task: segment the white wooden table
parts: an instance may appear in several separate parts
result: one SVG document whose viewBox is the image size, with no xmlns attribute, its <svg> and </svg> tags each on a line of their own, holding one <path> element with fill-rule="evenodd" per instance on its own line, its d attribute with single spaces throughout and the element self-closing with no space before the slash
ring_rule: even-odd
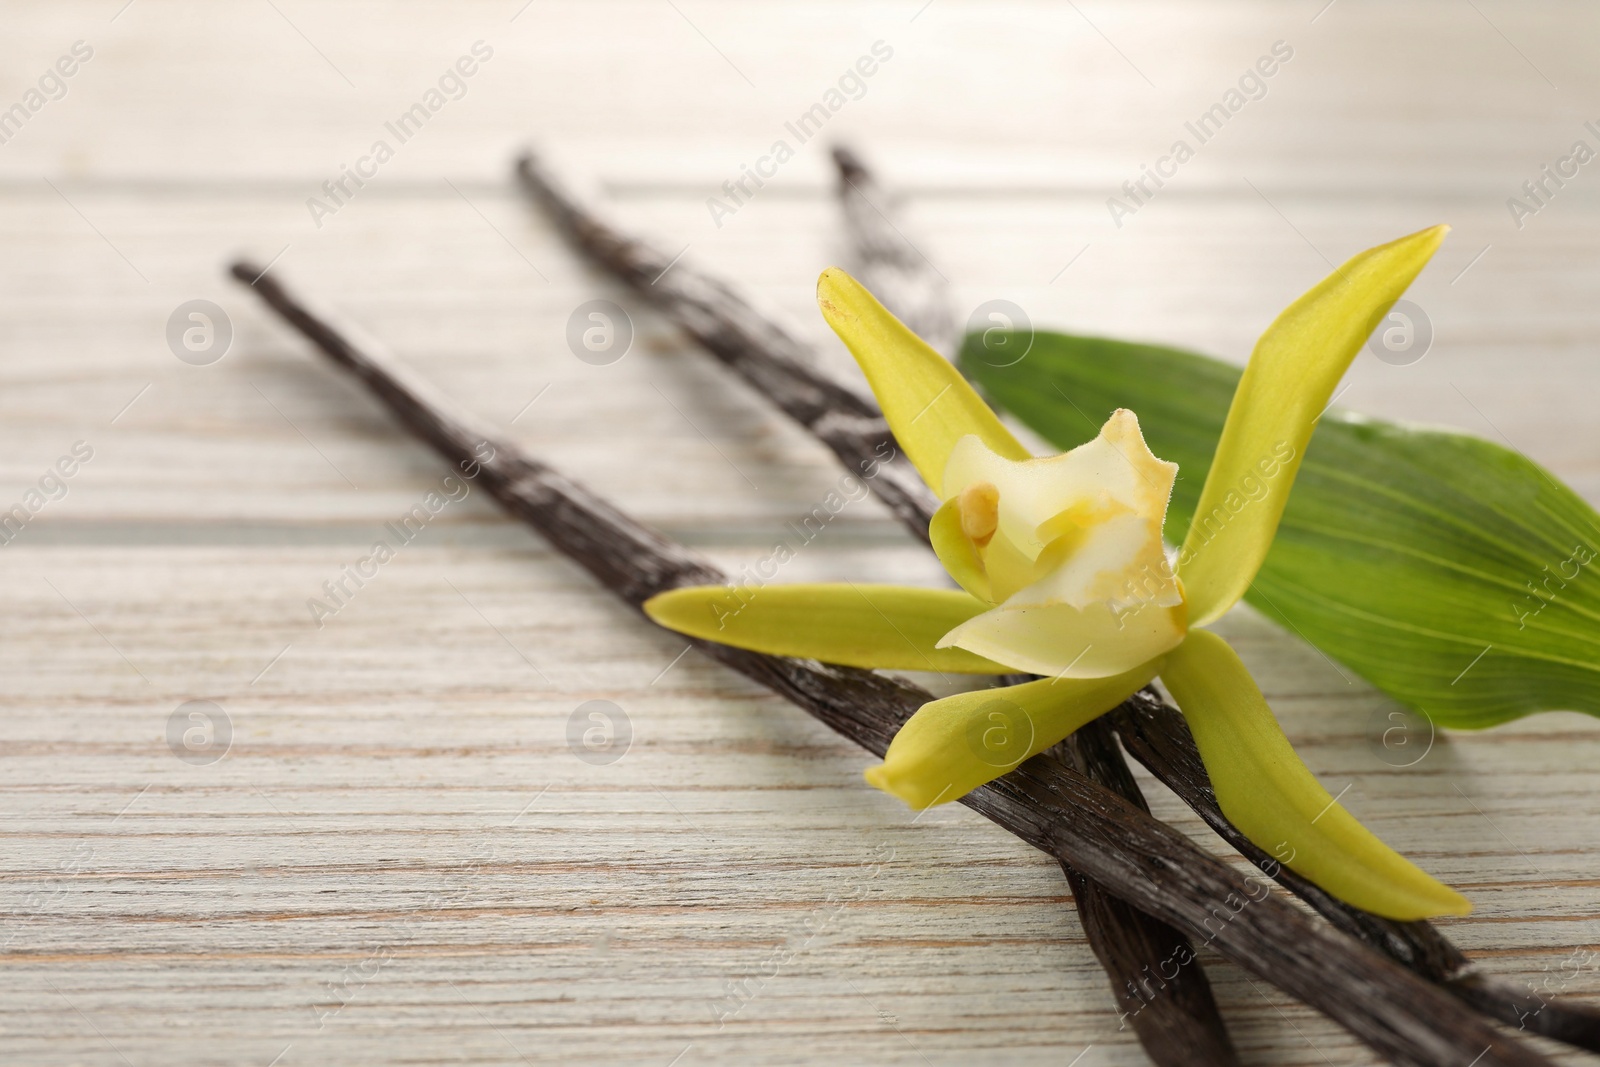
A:
<svg viewBox="0 0 1600 1067">
<path fill-rule="evenodd" d="M 859 779 L 866 757 L 806 717 L 637 619 L 476 493 L 447 509 L 320 629 L 306 606 L 444 475 L 440 465 L 222 275 L 233 254 L 250 253 L 354 322 L 537 453 L 730 567 L 755 559 L 837 482 L 832 460 L 627 297 L 582 268 L 512 192 L 508 162 L 530 140 L 595 187 L 624 222 L 743 282 L 824 346 L 830 367 L 854 373 L 810 306 L 815 273 L 840 255 L 825 145 L 847 136 L 908 196 L 915 240 L 950 278 L 963 312 L 994 296 L 1018 301 L 1038 324 L 1179 343 L 1239 361 L 1273 312 L 1355 250 L 1441 220 L 1458 228 L 1412 295 L 1435 323 L 1433 351 L 1410 367 L 1359 358 L 1342 404 L 1506 438 L 1598 502 L 1600 163 L 1584 168 L 1518 229 L 1505 202 L 1600 120 L 1593 6 L 1486 1 L 1197 4 L 577 2 L 363 3 L 8 2 L 0 35 L 0 109 L 12 105 L 81 40 L 92 53 L 0 148 L 0 509 L 11 507 L 79 440 L 94 455 L 0 552 L 8 608 L 0 622 L 0 1060 L 20 1064 L 678 1063 L 1139 1064 L 1052 863 L 960 807 L 913 816 Z M 1575 995 L 1600 996 L 1600 971 L 1562 966 L 1572 947 L 1600 945 L 1599 727 L 1569 712 L 1439 741 L 1416 767 L 1393 769 L 1373 746 L 1391 704 L 1245 609 L 1224 621 L 1309 764 L 1364 822 L 1476 901 L 1447 931 L 1495 971 Z M 1249 1063 L 1368 1064 L 1370 1053 L 1324 1019 L 1212 956 L 1211 980 Z M 852 505 L 782 576 L 933 581 L 934 563 L 871 501 Z M 1105 205 L 1280 40 L 1294 55 L 1155 197 L 1115 227 Z M 759 193 L 716 226 L 704 201 L 756 159 L 879 40 L 894 54 Z M 595 296 L 629 307 L 639 336 L 624 360 L 593 367 L 566 348 L 568 314 Z M 203 367 L 178 361 L 163 335 L 173 309 L 198 297 L 219 303 L 234 329 L 227 356 Z M 569 718 L 590 699 L 623 708 L 632 740 L 615 763 L 583 761 L 567 743 Z M 232 747 L 216 762 L 177 757 L 168 723 L 191 700 L 211 700 Z M 493 52 L 403 145 L 385 130 L 479 40 Z M 305 202 L 384 137 L 395 154 L 318 228 Z M 1217 845 L 1168 793 L 1149 786 L 1157 813 Z"/>
</svg>

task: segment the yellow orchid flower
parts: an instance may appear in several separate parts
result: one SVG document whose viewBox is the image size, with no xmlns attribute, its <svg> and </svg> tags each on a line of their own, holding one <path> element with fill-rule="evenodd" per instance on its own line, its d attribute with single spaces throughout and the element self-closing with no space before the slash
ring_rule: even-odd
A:
<svg viewBox="0 0 1600 1067">
<path fill-rule="evenodd" d="M 932 700 L 906 722 L 867 781 L 919 808 L 954 800 L 1055 744 L 1159 675 L 1191 727 L 1224 812 L 1253 842 L 1340 899 L 1401 921 L 1470 911 L 1469 902 L 1390 849 L 1345 811 L 1299 760 L 1245 667 L 1223 639 L 1198 627 L 1218 619 L 1246 592 L 1269 549 L 1311 432 L 1354 355 L 1438 247 L 1448 229 L 1441 225 L 1360 253 L 1288 307 L 1259 339 L 1234 398 L 1193 522 L 1174 560 L 1163 547 L 1162 528 L 1176 467 L 1151 455 L 1132 411 L 1114 412 L 1095 439 L 1065 454 L 1033 458 L 947 361 L 907 329 L 845 272 L 829 269 L 818 282 L 818 305 L 864 371 L 906 456 L 942 501 L 929 530 L 933 547 L 960 591 L 843 583 L 766 587 L 736 595 L 722 587 L 693 587 L 660 594 L 644 606 L 651 619 L 686 634 L 763 652 L 868 668 L 992 674 L 1028 672 L 1040 680 Z"/>
</svg>

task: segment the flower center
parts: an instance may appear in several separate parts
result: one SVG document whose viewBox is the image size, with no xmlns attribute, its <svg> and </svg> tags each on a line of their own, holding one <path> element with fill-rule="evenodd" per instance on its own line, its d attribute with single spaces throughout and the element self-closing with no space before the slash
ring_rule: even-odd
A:
<svg viewBox="0 0 1600 1067">
<path fill-rule="evenodd" d="M 958 505 L 963 533 L 979 548 L 987 547 L 999 526 L 999 490 L 993 483 L 979 482 L 965 488 L 959 495 Z"/>
</svg>

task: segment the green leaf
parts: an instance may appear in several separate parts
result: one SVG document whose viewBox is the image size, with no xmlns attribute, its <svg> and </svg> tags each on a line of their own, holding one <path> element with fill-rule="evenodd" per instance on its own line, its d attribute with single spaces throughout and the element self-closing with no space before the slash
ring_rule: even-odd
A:
<svg viewBox="0 0 1600 1067">
<path fill-rule="evenodd" d="M 1542 468 L 1501 445 L 1455 432 L 1398 425 L 1331 410 L 1318 422 L 1267 560 L 1245 597 L 1252 605 L 1394 697 L 1449 727 L 1482 728 L 1537 711 L 1567 709 L 1600 715 L 1600 575 L 1592 564 L 1600 541 L 1600 515 Z M 1172 348 L 1040 332 L 1026 358 L 1006 368 L 988 365 L 978 336 L 966 339 L 961 364 L 997 403 L 1063 450 L 1092 439 L 1108 412 L 1122 406 L 1136 411 L 1152 451 L 1180 465 L 1165 535 L 1180 544 L 1190 525 L 1241 370 L 1219 361 Z M 1249 508 L 1256 485 L 1241 482 L 1237 503 Z"/>
<path fill-rule="evenodd" d="M 859 583 L 811 583 L 763 586 L 699 586 L 679 588 L 651 597 L 642 609 L 656 623 L 687 635 L 771 655 L 798 657 L 854 667 L 960 673 L 1005 674 L 1013 669 L 959 648 L 936 648 L 939 638 L 991 606 L 962 591 Z"/>
</svg>

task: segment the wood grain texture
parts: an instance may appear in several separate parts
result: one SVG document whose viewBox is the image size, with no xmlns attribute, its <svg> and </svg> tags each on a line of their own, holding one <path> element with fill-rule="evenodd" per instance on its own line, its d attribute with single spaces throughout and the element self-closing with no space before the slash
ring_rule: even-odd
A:
<svg viewBox="0 0 1600 1067">
<path fill-rule="evenodd" d="M 652 631 L 478 498 L 451 507 L 320 631 L 305 604 L 444 473 L 352 388 L 345 393 L 221 276 L 231 255 L 283 256 L 296 277 L 513 436 L 732 570 L 755 561 L 838 480 L 831 456 L 713 372 L 647 312 L 576 264 L 503 178 L 528 138 L 594 180 L 624 220 L 748 285 L 819 346 L 829 339 L 809 306 L 815 273 L 839 254 L 824 137 L 718 230 L 704 203 L 880 37 L 897 53 L 829 126 L 867 148 L 898 189 L 962 309 L 1004 296 L 1043 324 L 1192 345 L 1239 362 L 1273 313 L 1351 251 L 1441 219 L 1457 229 L 1413 294 L 1437 326 L 1434 350 L 1408 368 L 1360 357 L 1341 404 L 1506 439 L 1600 502 L 1594 405 L 1599 180 L 1588 167 L 1518 231 L 1504 203 L 1600 115 L 1592 63 L 1595 12 L 1578 4 L 1226 4 L 1022 4 L 792 5 L 582 3 L 464 4 L 197 5 L 100 1 L 8 7 L 0 48 L 7 106 L 78 38 L 97 55 L 1 151 L 0 498 L 9 507 L 78 439 L 97 453 L 0 557 L 11 609 L 0 622 L 0 809 L 8 845 L 0 855 L 0 1057 L 15 1063 L 608 1063 L 973 1062 L 1141 1064 L 1046 859 L 963 810 L 913 817 L 860 783 L 860 753 L 772 697 Z M 1224 623 L 1308 763 L 1368 826 L 1475 900 L 1475 915 L 1440 926 L 1497 974 L 1554 991 L 1600 998 L 1600 925 L 1594 721 L 1567 713 L 1439 740 L 1413 768 L 1380 745 L 1391 704 L 1243 610 Z M 1214 987 L 1244 1060 L 1259 1064 L 1371 1064 L 1346 1035 L 1210 956 Z M 1154 201 L 1116 230 L 1103 203 L 1280 38 L 1297 57 Z M 304 203 L 480 37 L 496 57 L 348 207 L 315 229 Z M 933 581 L 936 568 L 870 499 L 848 507 L 780 577 Z M 592 368 L 566 350 L 567 315 L 596 295 L 623 302 L 655 356 Z M 222 303 L 236 326 L 232 351 L 210 368 L 179 364 L 161 336 L 170 311 L 195 296 Z M 233 751 L 209 768 L 179 762 L 164 742 L 168 716 L 188 699 L 215 699 L 235 724 Z M 568 751 L 566 720 L 587 699 L 616 701 L 635 725 L 628 755 L 598 768 Z M 785 945 L 802 950 L 719 1032 L 712 1011 Z M 1216 845 L 1195 817 L 1142 777 L 1156 814 Z M 887 841 L 896 858 L 870 879 L 873 850 Z M 842 350 L 823 349 L 830 372 L 852 373 Z"/>
<path fill-rule="evenodd" d="M 958 800 L 1149 916 L 1159 918 L 1334 1019 L 1389 1061 L 1408 1067 L 1454 1067 L 1465 1058 L 1488 1067 L 1548 1067 L 1551 1061 L 1495 1028 L 1446 992 L 1357 942 L 1312 921 L 1259 878 L 1253 879 L 1197 849 L 1182 833 L 1150 817 L 1147 804 L 1126 799 L 1049 753 L 1042 753 Z M 472 479 L 509 514 L 524 523 L 621 600 L 641 610 L 656 593 L 691 585 L 728 585 L 729 577 L 698 554 L 616 509 L 612 503 L 502 438 L 385 353 L 352 342 L 348 333 L 306 305 L 256 263 L 236 262 L 229 270 L 337 367 L 353 376 L 410 434 L 427 443 L 454 473 L 442 484 L 453 489 Z M 770 689 L 880 759 L 909 719 L 933 698 L 928 691 L 884 673 L 764 654 L 692 637 L 688 647 Z M 569 727 L 568 744 L 586 762 L 608 762 L 618 749 L 610 735 L 623 715 L 606 701 L 577 708 L 595 724 L 579 737 Z M 1091 945 L 1104 962 L 1106 928 L 1083 917 Z M 1142 1045 L 1160 1063 L 1171 1059 L 1153 1050 L 1148 1024 L 1136 1028 Z M 782 950 L 768 962 L 774 974 L 793 957 Z M 892 855 L 884 853 L 870 865 L 874 877 Z M 1172 934 L 1163 932 L 1176 950 L 1194 954 Z M 715 1015 L 720 1027 L 737 1009 L 729 1006 Z M 1123 766 L 1124 788 L 1133 791 L 1131 773 Z"/>
</svg>

